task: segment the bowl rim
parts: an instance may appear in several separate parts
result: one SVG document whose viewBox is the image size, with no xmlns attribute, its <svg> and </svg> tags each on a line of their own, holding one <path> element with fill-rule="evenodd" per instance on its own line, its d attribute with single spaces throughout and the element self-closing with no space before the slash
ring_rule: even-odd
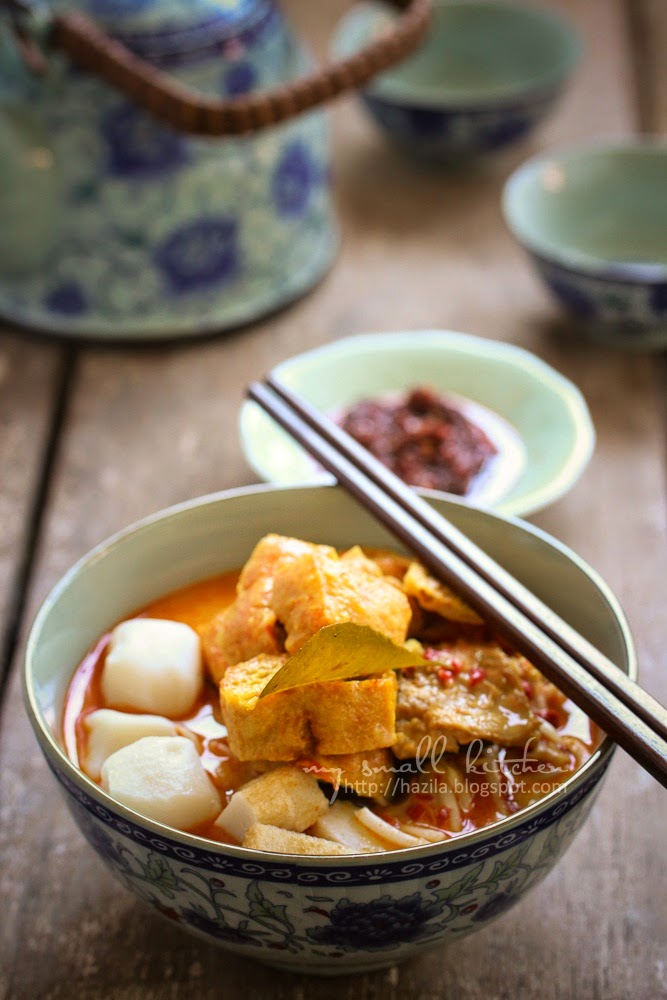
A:
<svg viewBox="0 0 667 1000">
<path fill-rule="evenodd" d="M 624 282 L 632 284 L 658 284 L 667 281 L 667 263 L 615 261 L 570 247 L 565 248 L 544 242 L 528 233 L 520 218 L 517 206 L 525 186 L 533 181 L 536 174 L 542 169 L 557 160 L 563 163 L 592 160 L 598 157 L 613 157 L 630 153 L 638 156 L 657 155 L 664 158 L 667 178 L 667 138 L 657 134 L 640 136 L 605 137 L 575 142 L 543 151 L 522 163 L 507 179 L 501 195 L 501 207 L 505 223 L 516 240 L 535 256 L 548 263 L 554 263 L 567 270 L 610 282 Z"/>
<path fill-rule="evenodd" d="M 435 86 L 394 79 L 389 71 L 363 89 L 362 94 L 376 100 L 404 107 L 422 107 L 428 110 L 490 112 L 504 108 L 512 108 L 517 102 L 538 101 L 556 94 L 579 62 L 584 48 L 582 37 L 569 18 L 555 10 L 541 6 L 535 7 L 513 0 L 433 0 L 434 8 L 451 8 L 464 7 L 480 11 L 516 15 L 541 26 L 560 38 L 561 50 L 558 61 L 549 70 L 531 78 L 502 85 L 496 84 L 487 91 L 471 93 L 462 88 L 457 92 Z M 356 13 L 354 8 L 344 16 L 337 29 L 334 50 L 343 49 L 341 42 L 346 24 Z"/>
<path fill-rule="evenodd" d="M 369 348 L 379 351 L 388 346 L 397 351 L 414 351 L 415 345 L 484 355 L 491 363 L 509 361 L 514 368 L 528 374 L 535 381 L 535 391 L 546 386 L 558 397 L 572 422 L 574 440 L 570 453 L 561 469 L 549 479 L 514 499 L 512 495 L 525 474 L 525 468 L 507 493 L 494 502 L 492 510 L 504 516 L 526 516 L 543 509 L 563 496 L 575 483 L 586 468 L 594 452 L 596 436 L 594 424 L 583 393 L 573 381 L 531 351 L 513 343 L 447 329 L 424 329 L 366 332 L 344 337 L 285 358 L 272 369 L 272 373 L 279 376 L 296 365 L 318 364 L 332 357 Z M 248 423 L 248 414 L 257 406 L 251 401 L 243 401 L 239 411 L 239 432 L 245 457 L 253 470 L 261 479 L 278 485 L 265 461 L 258 455 Z M 424 489 L 424 495 L 432 499 L 453 497 L 441 491 Z M 303 483 L 323 484 L 332 480 L 323 478 L 317 482 L 304 475 Z M 494 411 L 493 407 L 487 400 L 475 398 L 475 402 Z M 458 498 L 468 505 L 479 506 L 472 499 Z M 512 424 L 511 418 L 501 412 L 500 417 Z M 515 427 L 525 447 L 524 435 Z M 296 485 L 294 481 L 281 485 Z"/>
<path fill-rule="evenodd" d="M 241 861 L 256 862 L 260 857 L 272 863 L 302 867 L 314 866 L 328 868 L 377 864 L 382 856 L 386 863 L 416 860 L 423 856 L 460 851 L 489 837 L 500 836 L 544 811 L 548 811 L 599 770 L 601 777 L 616 745 L 607 734 L 586 762 L 561 784 L 542 798 L 514 814 L 473 832 L 438 842 L 390 851 L 385 854 L 354 854 L 335 856 L 316 856 L 276 853 L 226 844 L 179 830 L 143 816 L 114 799 L 74 764 L 54 735 L 39 706 L 32 666 L 42 627 L 54 604 L 82 569 L 104 558 L 111 548 L 135 535 L 151 530 L 158 523 L 189 514 L 203 507 L 216 505 L 228 499 L 263 493 L 311 490 L 342 490 L 340 486 L 311 484 L 280 486 L 269 484 L 255 484 L 216 492 L 187 500 L 155 512 L 114 533 L 96 545 L 73 564 L 59 579 L 45 598 L 31 625 L 22 664 L 21 679 L 24 704 L 31 725 L 48 763 L 60 774 L 105 808 L 137 826 L 146 828 L 157 835 L 214 855 L 228 855 Z M 593 582 L 607 602 L 619 627 L 627 653 L 629 678 L 637 680 L 637 655 L 630 626 L 618 600 L 609 586 L 589 564 L 566 545 L 545 531 L 516 517 L 508 517 L 476 508 L 474 515 L 514 525 L 553 547 L 571 561 Z M 453 498 L 445 501 L 454 506 L 468 506 Z"/>
</svg>

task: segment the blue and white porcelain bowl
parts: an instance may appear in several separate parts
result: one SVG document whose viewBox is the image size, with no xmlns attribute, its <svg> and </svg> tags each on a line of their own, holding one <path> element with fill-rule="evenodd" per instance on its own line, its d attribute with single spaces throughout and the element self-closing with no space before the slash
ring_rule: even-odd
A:
<svg viewBox="0 0 667 1000">
<path fill-rule="evenodd" d="M 112 800 L 67 759 L 59 736 L 64 696 L 73 671 L 91 644 L 112 624 L 160 594 L 243 563 L 257 539 L 270 530 L 342 546 L 357 542 L 379 546 L 393 544 L 385 530 L 336 486 L 294 488 L 251 487 L 194 500 L 150 517 L 100 545 L 69 571 L 47 599 L 34 624 L 27 648 L 24 678 L 26 704 L 39 744 L 82 833 L 122 884 L 159 913 L 210 942 L 282 968 L 317 973 L 348 973 L 388 966 L 429 947 L 455 941 L 507 910 L 550 871 L 588 815 L 614 750 L 608 739 L 570 779 L 535 805 L 484 830 L 446 842 L 383 854 L 317 858 L 265 853 L 205 840 L 147 820 Z M 632 676 L 637 671 L 632 641 L 625 618 L 610 590 L 575 554 L 534 527 L 442 499 L 434 504 Z"/>
<path fill-rule="evenodd" d="M 434 0 L 433 26 L 427 40 L 413 56 L 389 72 L 381 75 L 361 94 L 366 108 L 390 138 L 411 153 L 442 159 L 488 153 L 525 138 L 553 107 L 580 55 L 580 40 L 569 23 L 552 11 L 508 2 L 484 0 Z M 344 55 L 357 50 L 385 24 L 389 13 L 380 4 L 372 4 L 351 12 L 341 25 L 336 40 L 336 51 Z"/>
<path fill-rule="evenodd" d="M 558 301 L 586 323 L 582 328 L 599 341 L 612 345 L 643 348 L 659 348 L 667 345 L 667 143 L 653 139 L 598 142 L 543 154 L 521 166 L 509 179 L 503 195 L 504 216 L 510 229 L 527 251 L 538 272 Z"/>
</svg>

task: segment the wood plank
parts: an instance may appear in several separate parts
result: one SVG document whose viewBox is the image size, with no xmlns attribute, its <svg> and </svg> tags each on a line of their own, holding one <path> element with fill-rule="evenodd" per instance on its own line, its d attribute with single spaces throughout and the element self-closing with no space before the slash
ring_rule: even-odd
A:
<svg viewBox="0 0 667 1000">
<path fill-rule="evenodd" d="M 389 149 L 352 101 L 343 102 L 335 113 L 337 201 L 345 238 L 336 268 L 315 292 L 292 309 L 247 331 L 193 347 L 143 351 L 86 350 L 73 391 L 64 441 L 54 479 L 30 602 L 31 612 L 68 564 L 107 533 L 152 510 L 186 497 L 251 480 L 236 437 L 236 415 L 244 384 L 286 356 L 334 338 L 368 330 L 444 327 L 502 339 L 531 348 L 577 382 L 589 400 L 598 431 L 598 449 L 590 468 L 572 493 L 535 519 L 594 563 L 621 597 L 636 633 L 644 681 L 658 696 L 667 694 L 662 666 L 667 636 L 661 604 L 665 557 L 665 442 L 655 364 L 643 357 L 602 351 L 576 339 L 539 286 L 501 223 L 498 200 L 507 173 L 532 151 L 599 132 L 631 132 L 638 123 L 622 0 L 562 0 L 588 40 L 587 59 L 556 117 L 530 144 L 472 172 L 451 176 L 418 165 Z M 591 819 L 565 860 L 544 884 L 507 916 L 447 953 L 437 952 L 383 973 L 322 982 L 270 971 L 217 951 L 158 922 L 116 884 L 84 845 L 57 796 L 23 717 L 15 678 L 0 732 L 4 848 L 12 864 L 2 891 L 7 906 L 0 932 L 0 993 L 13 998 L 129 998 L 245 996 L 297 998 L 314 989 L 324 998 L 530 997 L 654 998 L 667 993 L 664 947 L 667 918 L 664 893 L 655 889 L 666 815 L 660 789 L 619 754 Z M 310 4 L 302 15 L 316 32 L 328 27 L 329 15 Z"/>
<path fill-rule="evenodd" d="M 0 698 L 4 692 L 4 680 L 15 646 L 38 515 L 37 505 L 42 487 L 44 468 L 52 441 L 52 427 L 66 366 L 65 352 L 62 348 L 1 329 L 0 334 Z M 10 926 L 20 904 L 21 893 L 9 892 L 8 876 L 14 859 L 12 816 L 6 811 L 7 803 L 0 786 L 0 895 L 6 903 L 6 926 Z M 6 702 L 22 716 L 20 705 L 13 694 Z M 4 961 L 0 960 L 0 994 L 2 994 Z"/>
<path fill-rule="evenodd" d="M 667 9 L 661 0 L 638 0 L 627 7 L 637 48 L 636 70 L 643 130 L 656 135 L 667 136 Z"/>
<path fill-rule="evenodd" d="M 667 5 L 661 0 L 638 0 L 628 8 L 636 43 L 636 68 L 642 129 L 646 133 L 660 137 L 663 142 L 667 137 Z M 667 427 L 667 351 L 663 351 L 658 363 L 661 394 L 663 402 L 663 423 Z"/>
<path fill-rule="evenodd" d="M 23 337 L 0 330 L 0 690 L 12 640 L 16 618 L 19 613 L 20 588 L 30 537 L 35 492 L 38 488 L 49 437 L 50 423 L 62 374 L 62 350 L 52 345 L 27 340 Z"/>
</svg>

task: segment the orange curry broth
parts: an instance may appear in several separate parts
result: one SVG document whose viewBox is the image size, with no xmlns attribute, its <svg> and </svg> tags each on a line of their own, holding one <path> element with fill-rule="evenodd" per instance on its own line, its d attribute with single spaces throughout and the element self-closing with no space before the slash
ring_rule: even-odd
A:
<svg viewBox="0 0 667 1000">
<path fill-rule="evenodd" d="M 470 808 L 465 814 L 462 830 L 456 833 L 448 829 L 448 810 L 439 805 L 433 794 L 433 778 L 428 775 L 410 773 L 401 767 L 407 762 L 396 760 L 396 772 L 379 778 L 388 787 L 404 793 L 410 784 L 412 790 L 388 806 L 374 806 L 374 811 L 384 819 L 398 827 L 403 823 L 424 824 L 441 829 L 444 838 L 479 829 L 503 818 L 488 787 L 495 774 L 484 771 L 481 756 L 478 762 L 480 770 L 472 774 L 475 787 Z M 212 577 L 172 592 L 141 609 L 127 618 L 149 617 L 174 620 L 188 624 L 201 635 L 213 618 L 233 602 L 240 569 Z M 101 680 L 111 635 L 111 629 L 88 652 L 74 674 L 66 696 L 62 722 L 62 732 L 65 749 L 71 760 L 78 766 L 85 755 L 86 731 L 83 723 L 88 714 L 105 706 L 101 685 Z M 252 762 L 244 763 L 233 757 L 226 739 L 206 737 L 196 733 L 202 763 L 225 802 L 239 788 L 258 773 Z M 524 788 L 520 794 L 513 792 L 509 799 L 510 812 L 517 811 L 547 793 L 538 788 L 543 781 L 551 788 L 568 779 L 576 766 L 560 772 L 545 774 L 527 765 L 519 776 Z M 602 732 L 573 703 L 565 701 L 558 731 L 563 735 L 576 736 L 582 744 L 587 758 L 601 742 Z M 218 688 L 208 679 L 200 697 L 187 716 L 171 720 L 188 727 L 212 715 L 221 724 Z M 191 833 L 224 843 L 237 843 L 224 830 L 210 822 L 189 830 Z M 522 759 L 521 748 L 501 748 L 499 758 Z M 447 754 L 445 759 L 465 764 L 466 754 Z M 120 709 L 129 712 L 137 711 L 128 706 Z M 503 780 L 502 774 L 495 779 Z"/>
<path fill-rule="evenodd" d="M 200 634 L 217 614 L 231 604 L 235 597 L 239 571 L 232 571 L 199 582 L 170 593 L 123 619 L 145 617 L 174 620 L 188 624 Z M 65 702 L 62 727 L 65 750 L 72 761 L 78 766 L 85 754 L 86 732 L 83 722 L 86 716 L 96 709 L 106 707 L 100 685 L 111 634 L 110 629 L 88 653 L 76 671 L 70 684 Z M 203 764 L 224 800 L 229 799 L 235 790 L 256 774 L 253 767 L 238 761 L 232 756 L 225 739 L 210 739 L 197 734 L 197 742 Z M 188 714 L 172 721 L 188 725 L 212 715 L 221 723 L 217 686 L 207 679 L 200 697 Z M 226 843 L 236 843 L 224 831 L 210 822 L 188 832 Z M 129 712 L 138 711 L 128 706 L 120 709 Z"/>
</svg>

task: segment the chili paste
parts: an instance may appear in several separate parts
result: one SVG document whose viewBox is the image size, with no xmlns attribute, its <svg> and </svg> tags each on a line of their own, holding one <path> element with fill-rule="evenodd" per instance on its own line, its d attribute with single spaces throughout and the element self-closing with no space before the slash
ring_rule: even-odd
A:
<svg viewBox="0 0 667 1000">
<path fill-rule="evenodd" d="M 459 495 L 466 495 L 487 461 L 497 453 L 497 448 L 482 429 L 465 416 L 459 408 L 428 387 L 417 387 L 402 395 L 361 401 L 346 411 L 340 419 L 341 427 L 406 482 L 414 486 L 439 490 Z"/>
</svg>

